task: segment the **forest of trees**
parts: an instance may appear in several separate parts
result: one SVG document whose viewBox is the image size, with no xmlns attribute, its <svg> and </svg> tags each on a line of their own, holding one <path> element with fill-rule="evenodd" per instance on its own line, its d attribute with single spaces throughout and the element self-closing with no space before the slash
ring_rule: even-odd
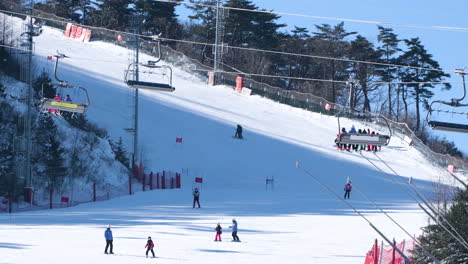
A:
<svg viewBox="0 0 468 264">
<path fill-rule="evenodd" d="M 227 72 L 234 68 L 246 73 L 342 81 L 354 80 L 356 84 L 351 107 L 361 111 L 378 112 L 392 119 L 407 123 L 423 141 L 432 146 L 436 152 L 447 153 L 460 157 L 464 155 L 450 142 L 430 135 L 426 130 L 426 124 L 421 122 L 433 95 L 436 89 L 447 90 L 452 89 L 449 84 L 429 83 L 445 81 L 449 75 L 445 72 L 424 69 L 440 69 L 440 65 L 418 37 L 403 39 L 391 28 L 379 26 L 375 43 L 357 32 L 347 31 L 343 22 L 335 25 L 321 24 L 311 28 L 296 26 L 289 32 L 285 29 L 286 25 L 278 22 L 280 16 L 270 13 L 247 12 L 231 9 L 225 14 L 223 42 L 228 46 L 222 62 Z M 163 2 L 148 0 L 49 0 L 36 4 L 35 8 L 87 25 L 97 26 L 123 31 L 129 28 L 135 16 L 142 22 L 141 31 L 161 34 L 165 38 L 177 40 L 187 40 L 211 44 L 215 42 L 216 0 L 190 0 L 194 5 L 184 4 L 191 11 L 190 22 L 181 22 L 176 13 L 177 1 Z M 326 81 L 322 82 L 297 79 L 263 77 L 251 77 L 265 83 L 285 89 L 308 93 L 323 97 L 332 102 L 348 105 L 349 88 L 345 84 Z M 213 47 L 209 45 L 191 44 L 173 41 L 166 41 L 171 47 L 209 66 L 213 65 Z M 250 0 L 225 0 L 223 6 L 228 7 L 263 10 Z M 286 55 L 258 51 L 258 49 L 288 53 L 314 55 L 314 57 Z M 387 64 L 409 65 L 414 68 L 388 66 Z M 355 61 L 377 62 L 381 64 L 360 63 Z M 317 58 L 317 56 L 335 58 L 340 60 Z"/>
</svg>

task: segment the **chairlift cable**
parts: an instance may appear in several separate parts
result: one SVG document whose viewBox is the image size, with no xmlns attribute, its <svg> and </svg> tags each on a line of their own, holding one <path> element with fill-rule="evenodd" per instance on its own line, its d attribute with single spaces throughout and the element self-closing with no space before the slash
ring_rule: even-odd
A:
<svg viewBox="0 0 468 264">
<path fill-rule="evenodd" d="M 368 219 L 360 212 L 353 206 L 348 202 L 346 201 L 328 187 L 322 183 L 312 174 L 300 166 L 298 160 L 296 163 L 296 168 L 300 169 L 302 172 L 309 176 L 319 185 L 324 189 L 335 196 L 342 202 L 344 203 L 365 220 L 379 235 L 381 235 L 384 240 L 390 245 L 404 258 L 406 262 L 404 263 L 412 263 L 402 251 L 397 247 L 377 229 L 372 223 L 369 219 Z"/>
<path fill-rule="evenodd" d="M 439 30 L 443 30 L 459 32 L 467 32 L 468 28 L 464 27 L 442 26 L 429 26 L 413 24 L 407 24 L 391 22 L 376 21 L 368 20 L 364 20 L 344 18 L 339 18 L 319 16 L 303 14 L 283 12 L 273 11 L 254 9 L 248 9 L 244 8 L 232 7 L 220 6 L 219 8 L 238 11 L 252 12 L 261 13 L 281 15 L 302 17 L 307 18 L 314 18 L 318 19 L 331 20 L 352 22 L 370 24 L 384 25 L 417 28 L 432 29 Z M 208 4 L 188 2 L 184 2 L 172 0 L 152 0 L 158 2 L 162 2 L 178 4 L 188 4 L 198 6 L 217 8 L 217 6 Z"/>
<path fill-rule="evenodd" d="M 411 188 L 416 194 L 426 205 L 435 215 L 444 220 L 453 231 L 457 235 L 459 239 L 457 239 L 460 243 L 460 239 L 462 244 L 467 250 L 468 248 L 468 243 L 450 223 L 443 215 L 439 214 L 437 214 L 435 208 L 434 210 L 433 206 L 423 194 L 413 186 L 411 185 L 413 184 L 405 183 L 411 187 Z M 403 177 L 397 173 L 391 166 L 378 155 L 375 153 L 373 153 L 379 160 L 397 176 L 401 178 Z"/>
<path fill-rule="evenodd" d="M 243 50 L 276 54 L 304 57 L 319 59 L 339 61 L 360 63 L 367 64 L 384 66 L 395 67 L 399 67 L 411 69 L 415 69 L 431 71 L 444 72 L 453 72 L 456 70 L 449 70 L 429 68 L 395 64 L 385 63 L 366 61 L 338 58 L 323 56 L 285 52 L 279 51 L 258 49 L 254 48 L 250 48 L 235 46 L 228 46 L 227 48 Z M 102 27 L 83 25 L 84 27 L 94 29 L 101 30 L 105 30 L 111 32 L 118 33 L 135 36 L 146 37 L 148 36 L 140 34 L 126 32 L 122 31 L 109 29 Z M 206 43 L 194 41 L 165 38 L 161 37 L 160 40 L 165 41 L 169 41 L 192 44 L 201 45 L 216 46 L 216 44 L 210 43 Z M 44 20 L 53 21 L 62 23 L 66 23 L 66 21 L 55 19 L 46 18 L 39 16 L 32 16 L 32 17 Z M 23 13 L 16 12 L 0 9 L 0 13 L 1 12 L 19 15 L 27 15 Z M 40 12 L 47 14 L 51 14 L 42 11 Z"/>
</svg>

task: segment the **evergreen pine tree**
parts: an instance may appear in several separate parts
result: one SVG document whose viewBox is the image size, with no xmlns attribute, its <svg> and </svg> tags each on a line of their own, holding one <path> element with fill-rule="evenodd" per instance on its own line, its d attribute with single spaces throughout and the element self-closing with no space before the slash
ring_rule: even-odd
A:
<svg viewBox="0 0 468 264">
<path fill-rule="evenodd" d="M 344 28 L 344 23 L 342 22 L 333 27 L 328 24 L 316 25 L 317 31 L 314 33 L 317 47 L 317 52 L 321 55 L 336 58 L 345 58 L 349 53 L 350 43 L 346 38 L 352 35 L 356 34 L 356 32 L 347 32 Z M 348 70 L 350 66 L 350 63 L 334 60 L 317 60 L 317 64 L 322 68 L 322 73 L 320 77 L 323 79 L 334 80 L 348 80 L 349 76 Z M 345 87 L 344 85 L 339 86 L 334 82 L 330 83 L 322 83 L 322 89 L 332 88 L 330 94 L 324 94 L 325 98 L 335 103 Z"/>
<path fill-rule="evenodd" d="M 114 153 L 115 159 L 116 160 L 123 164 L 125 167 L 130 168 L 130 162 L 127 153 L 123 144 L 123 141 L 121 137 L 119 137 L 119 140 L 115 143 L 110 140 L 109 141 L 111 146 Z"/>
<path fill-rule="evenodd" d="M 3 139 L 8 139 L 0 144 L 0 196 L 13 196 L 20 190 L 17 185 L 15 155 L 13 147 L 14 137 L 12 133 L 8 133 L 2 125 L 2 131 L 0 134 Z"/>
<path fill-rule="evenodd" d="M 173 3 L 169 3 L 159 2 L 152 0 L 136 0 L 134 6 L 136 13 L 140 14 L 145 21 L 142 25 L 142 31 L 147 32 L 152 32 L 153 34 L 157 34 L 162 33 L 164 37 L 171 38 L 177 37 L 180 30 L 180 26 L 177 19 L 177 15 L 175 11 L 176 7 L 180 4 Z"/>
<path fill-rule="evenodd" d="M 435 94 L 429 89 L 433 89 L 437 85 L 429 82 L 440 82 L 446 77 L 451 76 L 441 71 L 437 71 L 414 68 L 405 68 L 402 73 L 401 79 L 406 82 L 426 82 L 424 83 L 417 83 L 407 84 L 407 87 L 411 88 L 410 93 L 414 97 L 416 109 L 416 124 L 415 129 L 417 132 L 420 128 L 420 106 L 421 102 L 426 102 Z M 440 69 L 439 63 L 432 58 L 433 56 L 427 51 L 418 38 L 415 38 L 407 40 L 403 40 L 408 48 L 399 58 L 402 63 L 409 66 L 427 68 L 436 69 Z M 447 90 L 451 88 L 450 84 L 446 83 L 443 88 L 447 89 Z"/>
<path fill-rule="evenodd" d="M 355 96 L 359 96 L 360 92 L 364 98 L 362 111 L 367 112 L 371 112 L 371 102 L 369 98 L 371 92 L 377 88 L 369 82 L 373 81 L 376 75 L 376 68 L 374 65 L 363 63 L 352 63 L 352 68 L 351 73 L 355 79 L 359 82 L 356 88 Z M 380 56 L 378 51 L 375 50 L 374 45 L 361 35 L 357 35 L 355 40 L 352 41 L 349 52 L 349 57 L 354 60 L 365 61 L 377 61 Z M 353 102 L 356 103 L 358 102 L 357 98 L 353 98 Z M 355 105 L 352 106 L 354 109 Z"/>
<path fill-rule="evenodd" d="M 448 233 L 438 222 L 427 226 L 423 228 L 424 233 L 420 238 L 421 243 L 427 248 L 427 250 L 443 263 L 450 264 L 468 263 L 468 249 L 465 247 Z M 468 190 L 464 190 L 458 192 L 451 207 L 450 207 L 448 211 L 443 213 L 445 217 L 463 238 L 468 241 L 468 214 Z M 425 255 L 421 248 L 417 246 L 412 257 L 416 263 L 428 264 L 434 262 Z"/>
<path fill-rule="evenodd" d="M 34 162 L 35 172 L 39 177 L 47 182 L 47 187 L 50 189 L 55 189 L 61 186 L 67 173 L 67 168 L 65 167 L 63 155 L 65 154 L 58 139 L 58 130 L 51 116 L 47 115 L 40 115 L 38 120 L 39 124 L 36 130 L 35 138 L 37 150 L 33 158 Z"/>
<path fill-rule="evenodd" d="M 381 57 L 379 61 L 388 64 L 398 64 L 394 56 L 401 50 L 398 46 L 400 41 L 395 33 L 393 33 L 393 29 L 389 28 L 385 28 L 381 26 L 378 26 L 379 34 L 377 37 L 378 42 L 382 45 L 377 49 L 380 51 Z M 391 82 L 396 78 L 396 70 L 394 67 L 386 66 L 378 66 L 377 69 L 381 77 L 382 77 L 382 81 L 389 82 L 387 85 L 388 90 L 387 91 L 388 115 L 391 119 L 393 112 L 393 103 L 392 99 L 393 95 L 392 86 Z M 399 100 L 399 98 L 396 99 Z"/>
<path fill-rule="evenodd" d="M 101 26 L 109 29 L 120 30 L 124 30 L 129 27 L 130 18 L 133 13 L 132 5 L 134 0 L 102 0 L 99 2 L 96 1 L 96 8 L 92 10 L 89 14 L 89 19 L 91 20 L 91 24 L 97 26 Z"/>
<path fill-rule="evenodd" d="M 52 98 L 55 96 L 56 92 L 56 88 L 52 85 L 52 81 L 47 73 L 44 72 L 38 77 L 33 81 L 34 98 L 37 102 L 44 98 Z"/>
</svg>

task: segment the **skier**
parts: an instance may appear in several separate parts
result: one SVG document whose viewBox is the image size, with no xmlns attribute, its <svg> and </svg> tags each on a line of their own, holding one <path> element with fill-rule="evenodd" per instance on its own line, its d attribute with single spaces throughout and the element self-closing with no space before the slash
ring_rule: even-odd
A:
<svg viewBox="0 0 468 264">
<path fill-rule="evenodd" d="M 198 189 L 199 188 L 195 188 L 194 192 L 193 193 L 193 208 L 195 208 L 195 206 L 196 202 L 198 204 L 198 208 L 200 208 L 200 204 L 199 199 L 200 193 Z"/>
<path fill-rule="evenodd" d="M 110 254 L 114 254 L 113 251 L 113 237 L 110 224 L 109 226 L 108 224 L 106 231 L 105 232 L 106 245 L 105 250 L 105 254 L 108 254 L 107 249 L 108 251 L 109 245 L 110 247 Z"/>
<path fill-rule="evenodd" d="M 55 100 L 59 100 L 61 101 L 62 99 L 59 93 L 57 93 L 53 99 Z M 54 114 L 56 115 L 58 114 L 58 110 L 56 109 L 54 109 Z M 46 111 L 49 113 L 51 113 L 52 108 L 51 110 L 50 108 Z"/>
<path fill-rule="evenodd" d="M 234 137 L 236 138 L 243 139 L 242 132 L 243 129 L 242 126 L 241 127 L 238 123 L 237 127 L 236 132 Z"/>
<path fill-rule="evenodd" d="M 148 237 L 148 240 L 146 245 L 145 248 L 147 248 L 146 253 L 146 258 L 148 258 L 148 253 L 150 250 L 153 256 L 153 258 L 155 258 L 155 254 L 153 250 L 154 246 L 154 244 L 151 238 L 152 237 Z"/>
<path fill-rule="evenodd" d="M 220 223 L 218 223 L 216 228 L 215 229 L 216 232 L 215 241 L 222 241 L 221 238 L 222 230 L 222 226 L 221 228 Z"/>
<path fill-rule="evenodd" d="M 238 228 L 237 225 L 238 225 L 236 220 L 234 219 L 232 219 L 232 221 L 233 225 L 228 228 L 232 228 L 232 233 L 233 241 L 238 242 L 240 242 L 240 240 L 238 236 L 237 235 Z"/>
<path fill-rule="evenodd" d="M 349 182 L 345 185 L 344 190 L 345 190 L 344 199 L 350 199 L 350 193 L 352 189 L 352 187 L 351 182 Z"/>
<path fill-rule="evenodd" d="M 357 134 L 357 132 L 354 125 L 353 124 L 350 130 L 349 129 L 349 134 Z M 350 145 L 350 149 L 352 146 L 352 149 L 356 151 L 358 150 L 358 145 L 356 144 L 352 144 L 354 145 Z"/>
<path fill-rule="evenodd" d="M 72 102 L 72 100 L 70 96 L 71 95 L 66 95 L 65 102 Z"/>
</svg>

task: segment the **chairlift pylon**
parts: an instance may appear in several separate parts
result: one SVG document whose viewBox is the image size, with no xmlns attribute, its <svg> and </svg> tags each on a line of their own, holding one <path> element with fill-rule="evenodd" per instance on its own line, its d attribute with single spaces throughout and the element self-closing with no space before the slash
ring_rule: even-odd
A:
<svg viewBox="0 0 468 264">
<path fill-rule="evenodd" d="M 54 86 L 59 87 L 62 89 L 77 89 L 82 91 L 85 95 L 86 99 L 86 103 L 77 103 L 69 101 L 60 100 L 49 98 L 44 97 L 44 85 L 43 83 L 41 94 L 42 99 L 39 106 L 40 108 L 57 110 L 69 112 L 82 114 L 86 112 L 90 104 L 89 96 L 86 89 L 82 87 L 69 85 L 67 82 L 58 78 L 57 73 L 59 59 L 68 58 L 63 54 L 59 53 L 53 57 L 57 58 L 54 69 L 54 77 L 58 83 L 50 83 Z"/>
<path fill-rule="evenodd" d="M 434 109 L 433 104 L 442 104 L 447 105 L 454 108 L 463 107 L 468 107 L 468 104 L 459 103 L 464 99 L 466 95 L 465 79 L 465 75 L 468 75 L 464 70 L 458 69 L 454 72 L 462 77 L 463 87 L 463 94 L 461 98 L 452 98 L 450 102 L 439 100 L 434 101 L 429 105 L 428 112 L 426 116 L 426 120 L 430 128 L 434 130 L 446 131 L 453 132 L 468 133 L 468 125 L 466 124 L 455 123 L 443 121 L 437 121 L 432 118 L 432 113 L 440 110 Z M 457 114 L 465 114 L 463 113 L 451 112 Z"/>
</svg>

